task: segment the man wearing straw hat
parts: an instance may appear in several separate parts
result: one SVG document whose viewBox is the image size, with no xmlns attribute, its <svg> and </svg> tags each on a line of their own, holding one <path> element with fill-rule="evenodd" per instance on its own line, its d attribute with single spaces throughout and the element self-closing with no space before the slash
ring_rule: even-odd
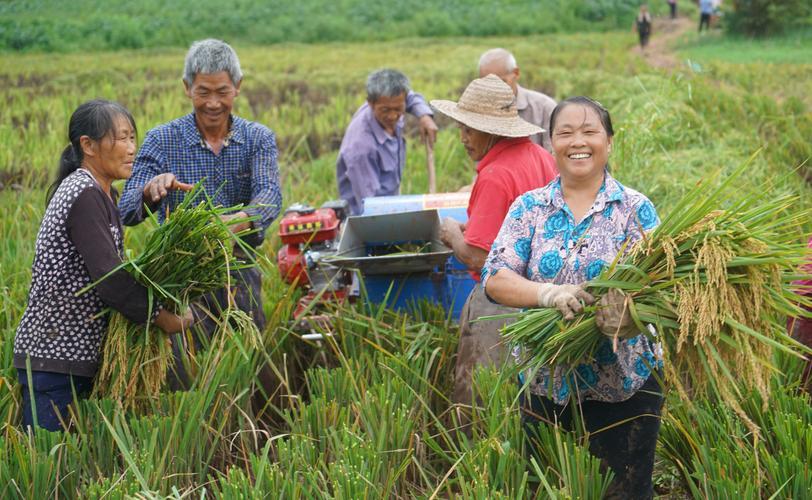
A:
<svg viewBox="0 0 812 500">
<path fill-rule="evenodd" d="M 473 277 L 477 280 L 492 244 L 513 201 L 525 192 L 545 186 L 557 176 L 554 158 L 544 149 L 530 140 L 531 135 L 540 133 L 544 130 L 521 119 L 516 106 L 516 97 L 510 87 L 494 74 L 470 82 L 458 102 L 434 100 L 430 103 L 436 110 L 458 122 L 461 141 L 469 156 L 476 164 L 477 174 L 468 205 L 468 221 L 464 225 L 450 218 L 445 219 L 441 228 L 441 239 L 454 250 L 455 256 L 468 267 Z M 472 321 L 482 316 L 502 314 L 513 310 L 495 304 L 487 298 L 481 286 L 477 285 L 469 296 L 463 309 L 460 322 L 460 339 L 455 370 L 454 403 L 472 404 L 472 373 L 477 366 L 488 364 L 502 365 L 506 357 L 506 348 L 501 344 L 499 332 L 507 320 Z"/>
<path fill-rule="evenodd" d="M 520 71 L 515 58 L 510 52 L 502 48 L 495 48 L 487 51 L 482 54 L 479 61 L 479 76 L 483 77 L 489 74 L 494 74 L 510 86 L 516 98 L 516 104 L 519 115 L 522 119 L 548 131 L 550 116 L 556 105 L 556 101 L 545 94 L 524 88 L 518 85 Z M 531 141 L 544 147 L 547 151 L 551 152 L 551 141 L 548 133 L 531 134 Z"/>
<path fill-rule="evenodd" d="M 418 118 L 421 137 L 431 151 L 436 137 L 437 127 L 432 118 L 432 113 L 423 96 L 410 90 L 409 80 L 401 72 L 391 69 L 382 69 L 369 74 L 366 85 L 367 100 L 354 115 L 346 131 L 341 144 L 336 166 L 336 174 L 340 197 L 348 201 L 351 213 L 355 215 L 363 213 L 363 199 L 367 197 L 395 195 L 399 193 L 402 173 L 405 165 L 406 143 L 403 133 L 404 122 L 403 115 L 407 112 Z M 433 176 L 433 164 L 429 163 L 429 177 Z"/>
</svg>

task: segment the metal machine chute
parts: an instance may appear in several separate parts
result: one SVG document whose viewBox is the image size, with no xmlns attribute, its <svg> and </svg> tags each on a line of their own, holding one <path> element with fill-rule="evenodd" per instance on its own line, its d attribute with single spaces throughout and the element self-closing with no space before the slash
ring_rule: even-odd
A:
<svg viewBox="0 0 812 500">
<path fill-rule="evenodd" d="M 314 314 L 314 300 L 325 305 L 355 298 L 358 277 L 363 281 L 366 294 L 364 298 L 373 304 L 382 304 L 400 310 L 408 309 L 423 300 L 442 306 L 454 320 L 458 318 L 464 302 L 475 282 L 465 267 L 453 257 L 453 252 L 439 240 L 441 218 L 449 216 L 462 222 L 466 220 L 467 193 L 440 194 L 381 197 L 365 199 L 365 215 L 346 217 L 346 202 L 327 202 L 319 210 L 301 204 L 289 207 L 280 223 L 280 237 L 284 245 L 278 253 L 279 270 L 285 280 L 307 290 L 293 316 L 306 331 L 315 321 L 320 327 L 311 330 L 324 330 L 330 319 L 322 314 Z"/>
</svg>

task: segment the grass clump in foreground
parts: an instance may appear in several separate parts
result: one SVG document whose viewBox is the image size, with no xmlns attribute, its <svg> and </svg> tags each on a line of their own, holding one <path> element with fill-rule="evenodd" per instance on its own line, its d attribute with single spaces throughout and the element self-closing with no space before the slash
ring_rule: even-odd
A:
<svg viewBox="0 0 812 500">
<path fill-rule="evenodd" d="M 807 498 L 812 480 L 812 471 L 808 464 L 808 457 L 812 455 L 812 407 L 808 396 L 797 392 L 797 379 L 793 376 L 779 376 L 772 379 L 770 385 L 771 398 L 768 406 L 757 391 L 744 392 L 739 403 L 749 419 L 765 430 L 758 441 L 754 442 L 752 434 L 741 418 L 730 407 L 716 400 L 696 399 L 694 406 L 682 405 L 674 399 L 667 404 L 660 435 L 658 455 L 675 466 L 688 493 L 695 498 L 726 498 L 735 493 L 742 498 L 779 498 L 792 499 Z M 803 367 L 795 359 L 791 363 Z"/>
<path fill-rule="evenodd" d="M 230 271 L 239 267 L 233 255 L 233 244 L 237 240 L 219 216 L 234 209 L 214 207 L 199 183 L 183 201 L 147 239 L 145 249 L 138 257 L 125 261 L 110 273 L 125 269 L 147 288 L 151 312 L 161 305 L 179 314 L 194 300 L 204 294 L 226 286 Z M 94 395 L 110 397 L 121 401 L 125 407 L 131 407 L 139 400 L 155 398 L 161 389 L 172 362 L 172 351 L 169 336 L 150 324 L 140 325 L 131 322 L 119 313 L 113 311 L 103 348 L 100 368 L 94 383 Z"/>
</svg>

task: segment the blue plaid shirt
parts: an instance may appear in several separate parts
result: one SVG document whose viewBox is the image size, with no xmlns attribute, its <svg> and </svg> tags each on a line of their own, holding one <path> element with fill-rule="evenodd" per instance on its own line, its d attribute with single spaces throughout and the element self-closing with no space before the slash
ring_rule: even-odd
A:
<svg viewBox="0 0 812 500">
<path fill-rule="evenodd" d="M 251 205 L 243 210 L 251 216 L 260 217 L 253 224 L 257 232 L 245 240 L 254 247 L 262 242 L 266 230 L 279 213 L 282 201 L 277 162 L 278 153 L 274 134 L 266 126 L 233 116 L 229 134 L 219 155 L 215 155 L 203 139 L 196 125 L 194 112 L 175 120 L 158 126 L 148 132 L 135 160 L 132 176 L 126 183 L 119 202 L 122 219 L 127 226 L 140 223 L 146 216 L 143 199 L 143 189 L 147 182 L 159 174 L 172 172 L 180 182 L 193 184 L 204 178 L 204 188 L 216 205 L 228 207 L 240 204 Z M 167 210 L 172 211 L 183 199 L 185 192 L 173 191 L 156 205 L 149 205 L 150 210 L 157 212 L 159 222 L 163 222 Z"/>
</svg>

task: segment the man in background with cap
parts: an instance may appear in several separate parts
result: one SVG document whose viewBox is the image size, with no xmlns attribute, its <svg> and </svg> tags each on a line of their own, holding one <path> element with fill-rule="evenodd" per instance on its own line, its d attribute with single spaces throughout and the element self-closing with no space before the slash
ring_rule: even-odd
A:
<svg viewBox="0 0 812 500">
<path fill-rule="evenodd" d="M 406 158 L 406 143 L 403 133 L 404 120 L 403 116 L 406 111 L 418 118 L 421 137 L 431 149 L 436 138 L 437 127 L 432 118 L 432 113 L 423 96 L 410 90 L 409 81 L 401 72 L 390 69 L 383 69 L 369 74 L 366 85 L 367 100 L 354 115 L 346 131 L 341 144 L 336 166 L 336 174 L 340 197 L 349 203 L 351 214 L 356 215 L 363 213 L 363 199 L 367 197 L 395 195 L 399 194 L 402 174 Z"/>
<path fill-rule="evenodd" d="M 518 113 L 512 89 L 494 74 L 470 82 L 458 102 L 434 100 L 430 103 L 436 110 L 457 121 L 460 128 L 460 139 L 468 155 L 476 164 L 477 175 L 472 189 L 467 211 L 469 220 L 463 225 L 451 218 L 444 219 L 440 233 L 441 240 L 454 251 L 455 257 L 467 266 L 475 280 L 479 281 L 481 271 L 489 251 L 514 200 L 528 191 L 543 187 L 556 177 L 557 171 L 552 155 L 538 145 L 531 142 L 530 136 L 541 132 L 540 128 L 521 119 Z M 500 331 L 508 320 L 474 321 L 483 316 L 511 313 L 513 309 L 498 305 L 489 301 L 479 283 L 469 296 L 460 316 L 460 338 L 455 369 L 454 391 L 452 401 L 465 405 L 472 405 L 472 373 L 478 366 L 492 364 L 498 367 L 505 363 L 506 349 L 501 341 Z"/>
<path fill-rule="evenodd" d="M 494 48 L 483 53 L 479 61 L 479 74 L 480 78 L 492 73 L 497 76 L 510 86 L 516 98 L 516 105 L 519 115 L 522 119 L 543 129 L 544 133 L 535 134 L 531 136 L 531 141 L 544 147 L 547 151 L 552 152 L 551 143 L 548 131 L 550 116 L 556 104 L 555 100 L 545 94 L 524 88 L 518 85 L 518 80 L 520 76 L 520 71 L 515 58 L 510 52 L 502 48 Z"/>
</svg>

